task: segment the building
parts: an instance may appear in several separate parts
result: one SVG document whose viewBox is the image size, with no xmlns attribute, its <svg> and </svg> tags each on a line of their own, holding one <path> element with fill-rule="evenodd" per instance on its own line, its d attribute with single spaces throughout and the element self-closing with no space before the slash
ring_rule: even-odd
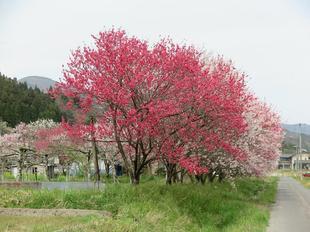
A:
<svg viewBox="0 0 310 232">
<path fill-rule="evenodd" d="M 278 169 L 291 169 L 292 167 L 292 157 L 295 155 L 291 154 L 281 154 L 278 162 Z"/>
<path fill-rule="evenodd" d="M 306 170 L 310 169 L 310 154 L 308 153 L 304 153 L 300 154 L 296 154 L 293 156 L 292 157 L 292 169 L 297 170 Z"/>
<path fill-rule="evenodd" d="M 278 162 L 278 169 L 283 169 L 302 170 L 309 170 L 310 168 L 310 153 L 304 153 L 300 154 L 281 154 L 281 155 Z"/>
</svg>

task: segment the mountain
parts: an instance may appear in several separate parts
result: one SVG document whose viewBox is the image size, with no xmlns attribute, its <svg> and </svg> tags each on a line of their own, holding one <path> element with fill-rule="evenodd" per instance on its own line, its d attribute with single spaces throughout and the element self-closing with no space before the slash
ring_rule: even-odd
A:
<svg viewBox="0 0 310 232">
<path fill-rule="evenodd" d="M 285 130 L 285 135 L 283 143 L 283 153 L 296 153 L 296 145 L 298 148 L 299 144 L 299 133 L 291 132 L 287 130 Z M 310 151 L 310 135 L 305 134 L 301 134 L 302 148 L 303 150 Z"/>
<path fill-rule="evenodd" d="M 302 147 L 303 151 L 305 151 L 310 152 L 310 125 L 306 124 L 295 124 L 282 124 L 282 128 L 283 128 L 285 133 L 284 140 L 282 144 L 282 152 L 286 154 L 294 154 L 296 153 L 296 149 L 299 145 L 299 134 L 301 134 Z"/>
<path fill-rule="evenodd" d="M 292 132 L 299 134 L 300 133 L 308 135 L 310 135 L 310 125 L 306 124 L 301 124 L 299 128 L 299 124 L 282 124 L 282 127 L 287 130 L 287 131 Z"/>
<path fill-rule="evenodd" d="M 289 153 L 294 154 L 296 153 L 296 149 L 299 145 L 299 135 L 301 135 L 302 149 L 308 152 L 310 151 L 310 125 L 306 124 L 295 124 L 282 124 L 282 128 L 283 128 L 285 133 L 284 140 L 282 145 L 282 149 L 283 153 Z"/>
<path fill-rule="evenodd" d="M 23 78 L 22 78 L 19 80 L 18 81 L 22 83 L 24 82 L 27 83 L 28 86 L 34 88 L 36 87 L 40 89 L 41 91 L 46 92 L 47 92 L 49 88 L 54 86 L 56 82 L 56 81 L 53 80 L 49 78 L 40 76 L 28 76 Z"/>
</svg>

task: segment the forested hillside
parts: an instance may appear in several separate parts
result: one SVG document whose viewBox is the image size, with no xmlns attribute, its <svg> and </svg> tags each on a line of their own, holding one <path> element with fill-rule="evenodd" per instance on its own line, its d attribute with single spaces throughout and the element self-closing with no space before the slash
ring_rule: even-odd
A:
<svg viewBox="0 0 310 232">
<path fill-rule="evenodd" d="M 37 88 L 32 88 L 28 87 L 26 83 L 20 83 L 15 79 L 11 79 L 0 73 L 0 119 L 7 122 L 9 126 L 14 127 L 17 123 L 22 122 L 26 122 L 35 121 L 40 118 L 47 118 L 52 119 L 55 121 L 59 121 L 61 117 L 61 114 L 59 109 L 55 102 L 46 94 L 42 92 Z"/>
<path fill-rule="evenodd" d="M 299 145 L 299 133 L 292 132 L 288 130 L 285 129 L 285 136 L 282 145 L 282 152 L 288 154 L 295 154 L 296 152 L 296 150 Z M 301 142 L 302 148 L 304 152 L 307 151 L 307 152 L 310 151 L 310 135 L 303 133 L 301 135 Z"/>
</svg>

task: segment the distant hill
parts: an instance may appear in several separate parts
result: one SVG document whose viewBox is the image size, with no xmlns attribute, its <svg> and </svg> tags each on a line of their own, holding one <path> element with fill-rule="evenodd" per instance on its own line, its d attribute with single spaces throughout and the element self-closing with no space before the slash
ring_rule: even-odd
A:
<svg viewBox="0 0 310 232">
<path fill-rule="evenodd" d="M 285 133 L 284 142 L 283 140 L 282 149 L 283 153 L 296 153 L 296 147 L 298 146 L 299 142 L 299 135 L 301 132 L 302 148 L 302 149 L 307 151 L 310 152 L 310 125 L 302 123 L 299 128 L 299 124 L 282 124 L 282 128 L 284 129 Z"/>
<path fill-rule="evenodd" d="M 50 87 L 54 87 L 56 81 L 53 80 L 49 78 L 40 76 L 29 76 L 22 78 L 19 80 L 18 81 L 22 83 L 24 82 L 27 83 L 28 86 L 34 88 L 36 87 L 40 89 L 41 91 L 46 92 L 47 92 Z"/>
<path fill-rule="evenodd" d="M 302 123 L 300 128 L 299 129 L 299 124 L 282 124 L 282 127 L 287 130 L 287 131 L 292 132 L 299 134 L 301 132 L 303 134 L 310 135 L 310 125 Z"/>
<path fill-rule="evenodd" d="M 285 130 L 285 135 L 283 143 L 283 147 L 284 149 L 283 153 L 296 153 L 296 146 L 298 146 L 299 142 L 299 133 L 291 132 L 287 130 Z M 306 152 L 310 152 L 310 135 L 305 134 L 301 134 L 302 148 L 302 149 L 308 151 Z"/>
</svg>

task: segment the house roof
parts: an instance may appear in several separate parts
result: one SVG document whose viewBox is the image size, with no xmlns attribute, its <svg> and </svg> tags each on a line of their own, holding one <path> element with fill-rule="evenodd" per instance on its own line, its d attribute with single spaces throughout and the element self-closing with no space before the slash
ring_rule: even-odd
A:
<svg viewBox="0 0 310 232">
<path fill-rule="evenodd" d="M 296 154 L 281 154 L 280 157 L 287 158 L 289 158 L 295 155 Z"/>
</svg>

